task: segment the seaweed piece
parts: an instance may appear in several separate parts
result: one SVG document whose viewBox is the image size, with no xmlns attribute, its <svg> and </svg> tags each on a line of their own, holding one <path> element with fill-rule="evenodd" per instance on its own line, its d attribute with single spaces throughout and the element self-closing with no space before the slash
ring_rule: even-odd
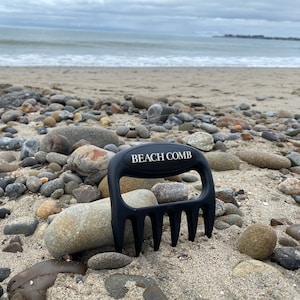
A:
<svg viewBox="0 0 300 300">
<path fill-rule="evenodd" d="M 67 261 L 53 259 L 46 261 L 40 262 L 27 269 L 24 270 L 13 277 L 12 277 L 7 286 L 7 291 L 10 298 L 17 293 L 21 295 L 23 299 L 36 300 L 42 300 L 46 298 L 47 289 L 53 285 L 57 277 L 57 273 L 68 273 L 85 274 L 87 267 L 85 264 L 77 262 L 71 261 L 67 262 Z"/>
</svg>

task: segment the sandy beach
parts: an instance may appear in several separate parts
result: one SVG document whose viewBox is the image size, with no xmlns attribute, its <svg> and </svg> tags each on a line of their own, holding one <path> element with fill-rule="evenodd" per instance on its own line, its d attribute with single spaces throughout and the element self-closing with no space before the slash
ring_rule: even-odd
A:
<svg viewBox="0 0 300 300">
<path fill-rule="evenodd" d="M 243 223 L 241 227 L 235 225 L 223 230 L 214 229 L 211 240 L 204 236 L 201 223 L 194 242 L 187 241 L 186 221 L 182 220 L 182 231 L 177 247 L 170 247 L 170 231 L 164 232 L 159 251 L 155 252 L 150 247 L 130 264 L 123 268 L 114 270 L 88 270 L 81 283 L 77 283 L 73 274 L 59 274 L 54 285 L 48 289 L 47 299 L 71 299 L 75 300 L 114 299 L 107 294 L 104 283 L 106 278 L 113 274 L 140 275 L 154 279 L 160 288 L 169 299 L 217 300 L 222 299 L 288 299 L 295 300 L 300 299 L 300 271 L 286 269 L 269 260 L 263 261 L 264 267 L 238 272 L 235 267 L 242 262 L 251 261 L 251 257 L 238 251 L 237 246 L 238 238 L 246 228 L 256 223 L 270 224 L 271 219 L 286 219 L 292 224 L 300 224 L 300 206 L 292 197 L 278 190 L 278 185 L 285 178 L 295 178 L 300 181 L 300 175 L 289 170 L 284 174 L 279 170 L 258 167 L 241 160 L 239 170 L 212 171 L 216 189 L 231 189 L 235 191 L 244 190 L 245 196 L 239 203 L 239 208 L 243 215 Z M 193 102 L 201 102 L 210 113 L 220 112 L 231 117 L 238 117 L 250 122 L 250 118 L 234 108 L 244 103 L 249 105 L 251 110 L 277 114 L 281 111 L 295 115 L 300 113 L 300 68 L 107 68 L 1 67 L 0 72 L 0 86 L 1 90 L 7 85 L 24 87 L 43 92 L 48 95 L 52 93 L 70 95 L 80 100 L 90 99 L 122 103 L 125 96 L 158 98 L 167 98 L 170 103 L 181 102 L 188 107 Z M 15 253 L 0 252 L 0 268 L 11 268 L 11 275 L 0 284 L 4 290 L 11 277 L 41 261 L 53 258 L 44 246 L 43 233 L 48 225 L 46 221 L 41 220 L 35 233 L 31 236 L 25 237 L 21 236 L 24 251 Z M 7 196 L 0 197 L 0 206 L 11 210 L 11 216 L 0 220 L 0 232 L 1 250 L 11 237 L 3 233 L 4 226 L 16 218 L 27 216 L 35 216 L 36 210 L 46 198 L 39 194 L 26 193 L 16 200 L 9 200 Z M 259 133 L 250 140 L 229 141 L 225 144 L 228 152 L 234 154 L 238 151 L 251 150 L 283 155 L 293 152 L 300 152 L 299 144 L 286 141 L 279 143 L 263 139 Z M 27 138 L 37 135 L 34 125 L 38 113 L 28 115 L 30 124 L 25 126 L 17 122 L 10 123 L 19 132 L 14 136 Z M 116 131 L 116 126 L 129 121 L 137 124 L 142 121 L 136 116 L 112 114 L 109 129 Z M 128 284 L 128 291 L 123 299 L 143 299 L 143 287 Z M 285 119 L 275 117 L 262 124 L 271 129 L 284 131 Z M 172 133 L 166 134 L 155 133 L 154 138 L 174 137 L 178 140 L 189 133 L 178 132 L 174 127 Z M 273 227 L 278 237 L 285 237 L 288 224 Z M 220 128 L 220 133 L 230 134 L 230 128 Z M 19 172 L 27 175 L 31 172 L 29 167 Z M 130 144 L 134 140 L 124 138 L 124 143 Z M 255 119 L 251 119 L 251 126 L 257 125 Z M 8 299 L 5 292 L 1 299 Z M 299 249 L 300 241 L 294 241 Z M 19 156 L 19 151 L 15 151 L 15 155 Z M 6 110 L 1 107 L 1 114 Z M 2 122 L 1 129 L 6 126 Z"/>
</svg>

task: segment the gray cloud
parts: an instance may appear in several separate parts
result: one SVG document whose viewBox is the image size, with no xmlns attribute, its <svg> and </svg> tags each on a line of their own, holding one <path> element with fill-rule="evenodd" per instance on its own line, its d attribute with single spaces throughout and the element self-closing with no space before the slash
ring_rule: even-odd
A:
<svg viewBox="0 0 300 300">
<path fill-rule="evenodd" d="M 298 0 L 271 0 L 251 1 L 229 0 L 214 0 L 210 1 L 192 0 L 182 1 L 170 0 L 65 0 L 1 0 L 0 9 L 0 25 L 32 26 L 114 30 L 131 30 L 145 32 L 175 33 L 182 34 L 191 33 L 208 34 L 241 33 L 250 34 L 287 35 L 294 36 L 300 34 L 300 12 Z"/>
</svg>

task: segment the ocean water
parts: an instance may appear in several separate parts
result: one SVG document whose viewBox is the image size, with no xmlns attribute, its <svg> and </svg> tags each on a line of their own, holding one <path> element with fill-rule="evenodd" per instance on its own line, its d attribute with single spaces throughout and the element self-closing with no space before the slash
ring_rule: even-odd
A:
<svg viewBox="0 0 300 300">
<path fill-rule="evenodd" d="M 41 29 L 4 28 L 0 29 L 0 66 L 81 66 L 126 67 L 228 67 L 300 67 L 300 41 L 252 39 L 205 37 L 197 36 L 175 36 L 134 34 L 124 33 Z"/>
</svg>

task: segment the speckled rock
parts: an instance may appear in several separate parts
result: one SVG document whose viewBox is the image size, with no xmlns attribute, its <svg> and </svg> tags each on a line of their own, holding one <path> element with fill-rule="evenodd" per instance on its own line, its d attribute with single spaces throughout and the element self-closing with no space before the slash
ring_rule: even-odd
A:
<svg viewBox="0 0 300 300">
<path fill-rule="evenodd" d="M 76 172 L 81 175 L 86 176 L 90 175 L 92 173 L 104 172 L 104 176 L 106 174 L 109 162 L 112 157 L 113 157 L 114 153 L 100 148 L 93 145 L 85 145 L 76 149 L 70 156 L 67 161 L 68 166 L 71 170 Z"/>
<path fill-rule="evenodd" d="M 186 184 L 178 182 L 167 182 L 163 183 L 158 183 L 154 185 L 151 189 L 151 190 L 154 194 L 155 195 L 158 202 L 159 203 L 166 203 L 178 201 L 183 201 L 188 199 L 188 188 Z"/>
<path fill-rule="evenodd" d="M 271 261 L 275 262 L 286 269 L 291 270 L 296 270 L 300 268 L 300 247 L 285 247 L 281 248 L 276 248 L 271 258 Z"/>
<path fill-rule="evenodd" d="M 250 164 L 254 165 L 261 168 L 275 169 L 290 168 L 291 166 L 291 162 L 288 158 L 275 154 L 258 151 L 248 150 L 238 151 L 237 155 L 241 160 L 245 161 Z"/>
<path fill-rule="evenodd" d="M 265 260 L 269 258 L 272 254 L 277 242 L 277 235 L 275 231 L 271 226 L 263 224 L 258 223 L 250 226 L 242 233 L 238 241 L 238 249 L 241 253 L 245 253 L 255 259 L 261 260 Z"/>
<path fill-rule="evenodd" d="M 282 182 L 278 185 L 278 189 L 283 193 L 289 195 L 300 195 L 300 180 L 296 178 L 288 178 Z"/>
<path fill-rule="evenodd" d="M 87 263 L 88 267 L 94 270 L 113 269 L 121 268 L 124 267 L 129 264 L 133 261 L 133 258 L 128 256 L 121 253 L 113 252 L 103 252 L 105 253 L 100 253 L 93 256 L 89 258 Z"/>
<path fill-rule="evenodd" d="M 70 207 L 57 214 L 44 233 L 44 241 L 47 248 L 51 255 L 55 257 L 60 257 L 66 254 L 71 254 L 94 248 L 114 245 L 111 223 L 111 206 L 109 197 L 89 203 L 82 203 Z M 139 189 L 122 195 L 125 202 L 132 207 L 150 206 L 157 205 L 157 201 L 152 191 Z M 132 242 L 133 238 L 131 222 L 128 220 L 125 227 L 125 235 L 124 239 L 125 243 Z M 146 239 L 152 235 L 151 221 L 146 219 L 144 233 Z"/>
<path fill-rule="evenodd" d="M 210 168 L 216 171 L 237 170 L 238 170 L 240 165 L 240 158 L 232 154 L 224 152 L 208 152 L 210 153 L 205 153 L 205 156 L 209 164 Z"/>
<path fill-rule="evenodd" d="M 197 132 L 195 133 L 194 133 L 183 138 L 185 143 L 203 151 L 209 151 L 213 149 L 214 145 L 214 141 L 213 136 L 205 132 Z"/>
</svg>

